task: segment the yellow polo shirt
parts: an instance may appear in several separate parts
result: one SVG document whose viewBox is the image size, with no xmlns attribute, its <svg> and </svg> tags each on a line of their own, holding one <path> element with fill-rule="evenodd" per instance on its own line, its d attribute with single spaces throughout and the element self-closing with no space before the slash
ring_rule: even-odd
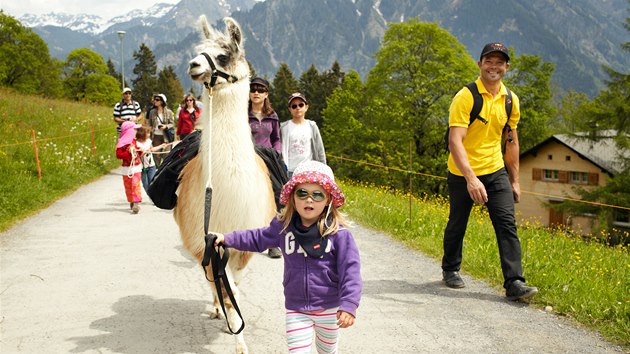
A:
<svg viewBox="0 0 630 354">
<path fill-rule="evenodd" d="M 477 177 L 493 173 L 504 167 L 503 157 L 501 149 L 501 141 L 502 131 L 507 121 L 507 113 L 505 107 L 505 100 L 507 92 L 505 87 L 502 83 L 499 94 L 495 97 L 487 91 L 479 77 L 476 81 L 479 92 L 483 99 L 483 106 L 479 116 L 483 118 L 484 122 L 478 117 L 469 127 L 470 115 L 473 105 L 473 99 L 472 94 L 468 88 L 464 87 L 453 98 L 449 111 L 449 127 L 454 126 L 468 128 L 467 134 L 463 142 L 472 169 Z M 516 129 L 520 118 L 519 98 L 512 91 L 512 98 L 513 102 L 509 125 L 512 129 Z M 448 163 L 448 170 L 455 175 L 463 175 L 454 162 L 451 154 L 449 154 Z"/>
</svg>

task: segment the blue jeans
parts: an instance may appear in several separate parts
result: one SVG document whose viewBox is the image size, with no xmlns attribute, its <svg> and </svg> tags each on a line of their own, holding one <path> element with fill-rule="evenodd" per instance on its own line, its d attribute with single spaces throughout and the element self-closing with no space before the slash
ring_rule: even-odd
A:
<svg viewBox="0 0 630 354">
<path fill-rule="evenodd" d="M 499 249 L 502 270 L 504 278 L 504 287 L 508 287 L 515 280 L 525 281 L 522 270 L 521 256 L 521 247 L 516 228 L 514 206 L 514 198 L 507 171 L 503 168 L 498 171 L 490 174 L 478 177 L 485 187 L 488 195 L 487 209 L 494 228 Z M 459 271 L 462 260 L 463 241 L 470 213 L 474 202 L 469 195 L 465 178 L 461 176 L 454 175 L 449 172 L 447 178 L 450 208 L 449 218 L 444 234 L 443 244 L 444 254 L 442 261 L 442 270 L 447 271 Z"/>
<path fill-rule="evenodd" d="M 151 182 L 156 173 L 156 166 L 151 166 L 143 169 L 142 172 L 141 178 L 143 187 L 148 194 L 148 189 Z"/>
</svg>

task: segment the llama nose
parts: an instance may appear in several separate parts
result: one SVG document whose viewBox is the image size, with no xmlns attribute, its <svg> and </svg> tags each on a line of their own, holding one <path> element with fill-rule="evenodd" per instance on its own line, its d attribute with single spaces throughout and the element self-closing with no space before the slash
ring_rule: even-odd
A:
<svg viewBox="0 0 630 354">
<path fill-rule="evenodd" d="M 189 70 L 192 70 L 200 66 L 200 64 L 196 61 L 192 60 L 194 61 L 189 62 Z"/>
</svg>

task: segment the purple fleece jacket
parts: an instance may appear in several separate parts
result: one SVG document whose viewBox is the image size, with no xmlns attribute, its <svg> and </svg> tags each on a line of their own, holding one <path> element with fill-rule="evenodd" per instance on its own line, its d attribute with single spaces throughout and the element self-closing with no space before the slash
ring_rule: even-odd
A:
<svg viewBox="0 0 630 354">
<path fill-rule="evenodd" d="M 282 250 L 284 262 L 284 277 L 283 281 L 286 309 L 296 311 L 309 311 L 327 309 L 338 307 L 356 317 L 356 311 L 360 302 L 362 287 L 359 252 L 352 235 L 348 229 L 341 227 L 336 234 L 328 235 L 329 240 L 327 248 L 321 258 L 309 257 L 297 242 L 291 230 L 291 225 L 282 233 L 283 224 L 274 217 L 269 226 L 259 229 L 241 230 L 226 234 L 224 242 L 226 246 L 245 251 L 263 252 L 272 247 L 278 247 Z"/>
</svg>

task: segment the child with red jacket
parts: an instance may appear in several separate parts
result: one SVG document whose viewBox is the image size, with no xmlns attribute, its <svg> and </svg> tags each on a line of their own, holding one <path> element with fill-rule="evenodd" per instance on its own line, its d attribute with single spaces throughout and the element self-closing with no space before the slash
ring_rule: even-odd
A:
<svg viewBox="0 0 630 354">
<path fill-rule="evenodd" d="M 142 186 L 141 177 L 143 165 L 140 158 L 142 154 L 142 150 L 138 146 L 135 138 L 137 129 L 142 126 L 133 122 L 128 121 L 122 123 L 120 136 L 116 148 L 116 157 L 122 160 L 123 172 L 123 183 L 128 202 L 130 203 L 130 208 L 133 214 L 137 214 L 140 209 L 139 204 L 142 200 Z"/>
</svg>

